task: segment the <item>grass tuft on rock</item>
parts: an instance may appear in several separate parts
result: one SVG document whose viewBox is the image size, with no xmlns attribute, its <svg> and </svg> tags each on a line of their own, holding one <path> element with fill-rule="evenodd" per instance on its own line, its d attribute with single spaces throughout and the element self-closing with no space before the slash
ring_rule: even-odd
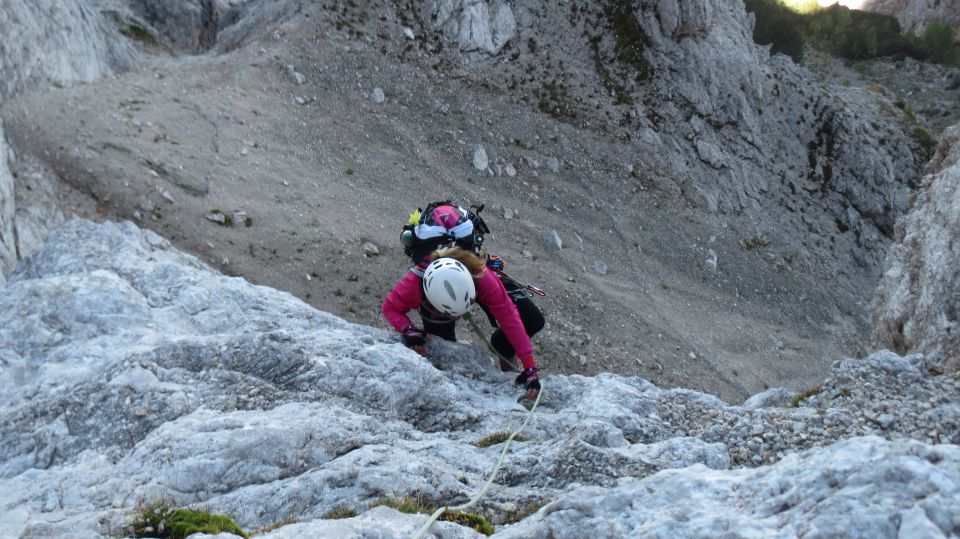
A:
<svg viewBox="0 0 960 539">
<path fill-rule="evenodd" d="M 507 431 L 501 431 L 489 435 L 477 440 L 472 444 L 480 448 L 484 448 L 505 442 L 509 438 L 511 433 Z M 513 440 L 521 443 L 529 440 L 521 434 L 518 434 Z"/>
<path fill-rule="evenodd" d="M 405 496 L 397 498 L 381 498 L 373 502 L 370 506 L 370 508 L 381 506 L 387 506 L 403 513 L 413 514 L 420 513 L 431 514 L 435 509 L 428 505 L 420 496 Z"/>
<path fill-rule="evenodd" d="M 334 519 L 332 520 L 351 518 L 357 516 L 358 514 L 356 510 L 350 507 L 344 506 L 337 506 L 326 513 L 320 518 L 327 519 Z"/>
<path fill-rule="evenodd" d="M 135 24 L 130 24 L 119 29 L 120 33 L 129 39 L 151 46 L 158 46 L 159 44 L 155 36 L 150 31 L 143 27 Z"/>
<path fill-rule="evenodd" d="M 133 521 L 129 528 L 128 533 L 134 537 L 145 537 L 167 539 L 184 539 L 193 534 L 200 533 L 215 534 L 226 532 L 245 538 L 249 535 L 240 528 L 232 518 L 224 515 L 219 515 L 197 510 L 180 508 L 174 508 L 166 501 L 139 507 Z"/>
<path fill-rule="evenodd" d="M 799 407 L 800 403 L 804 400 L 820 393 L 822 389 L 821 386 L 818 385 L 802 391 L 796 394 L 791 401 L 790 406 L 794 408 Z"/>
<path fill-rule="evenodd" d="M 494 529 L 487 519 L 480 515 L 475 513 L 469 513 L 458 511 L 452 512 L 444 512 L 437 520 L 452 522 L 465 526 L 485 535 L 489 536 L 494 533 Z"/>
</svg>

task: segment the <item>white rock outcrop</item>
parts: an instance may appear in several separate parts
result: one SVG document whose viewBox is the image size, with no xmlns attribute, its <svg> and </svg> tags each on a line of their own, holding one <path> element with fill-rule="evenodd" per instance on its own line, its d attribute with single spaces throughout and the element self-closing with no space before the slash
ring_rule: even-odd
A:
<svg viewBox="0 0 960 539">
<path fill-rule="evenodd" d="M 435 25 L 447 39 L 456 43 L 461 52 L 469 54 L 488 55 L 496 55 L 516 34 L 516 20 L 510 3 L 504 0 L 444 0 L 439 2 L 430 2 L 428 10 L 434 10 Z"/>
<path fill-rule="evenodd" d="M 264 537 L 376 535 L 409 537 L 427 518 L 369 506 L 378 498 L 414 495 L 431 505 L 462 503 L 477 492 L 499 457 L 503 444 L 478 448 L 478 439 L 518 427 L 527 411 L 515 403 L 510 374 L 491 369 L 481 349 L 461 344 L 433 342 L 429 361 L 402 347 L 393 334 L 349 323 L 313 309 L 288 294 L 220 275 L 153 233 L 132 225 L 73 220 L 57 231 L 44 248 L 20 262 L 0 296 L 0 514 L 0 537 L 110 537 L 123 530 L 137 504 L 162 501 L 230 515 L 248 530 L 293 518 Z M 641 534 L 700 537 L 734 529 L 749 536 L 820 534 L 891 538 L 918 528 L 947 535 L 960 533 L 960 451 L 956 446 L 960 409 L 953 401 L 960 381 L 921 371 L 922 357 L 879 353 L 866 359 L 837 362 L 834 376 L 797 408 L 742 408 L 690 390 L 661 390 L 640 378 L 547 375 L 544 398 L 524 440 L 515 442 L 501 472 L 476 510 L 498 524 L 497 537 L 620 537 Z M 430 529 L 437 537 L 479 537 L 473 530 L 441 522 Z M 506 524 L 521 506 L 545 506 L 517 524 Z M 344 520 L 324 520 L 329 510 L 346 507 L 360 514 Z"/>
<path fill-rule="evenodd" d="M 888 253 L 887 266 L 874 301 L 874 339 L 877 344 L 901 352 L 923 352 L 931 361 L 940 361 L 954 365 L 960 364 L 960 239 L 960 124 L 945 131 L 911 211 L 898 226 L 898 240 Z"/>
<path fill-rule="evenodd" d="M 88 82 L 125 70 L 138 63 L 137 54 L 128 42 L 104 16 L 93 0 L 5 0 L 0 11 L 0 72 L 0 99 L 44 85 Z"/>
</svg>

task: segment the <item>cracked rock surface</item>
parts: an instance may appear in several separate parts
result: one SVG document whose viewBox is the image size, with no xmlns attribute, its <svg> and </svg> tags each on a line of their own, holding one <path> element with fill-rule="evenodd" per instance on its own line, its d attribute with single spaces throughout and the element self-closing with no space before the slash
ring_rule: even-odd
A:
<svg viewBox="0 0 960 539">
<path fill-rule="evenodd" d="M 289 294 L 222 275 L 155 234 L 132 225 L 72 220 L 54 234 L 49 243 L 17 266 L 0 301 L 0 535 L 18 537 L 111 536 L 124 528 L 138 504 L 164 500 L 230 515 L 247 530 L 294 519 L 264 537 L 352 534 L 411 535 L 427 518 L 370 506 L 379 498 L 413 495 L 438 506 L 465 502 L 482 486 L 504 446 L 479 447 L 479 439 L 518 427 L 527 410 L 516 404 L 510 375 L 492 369 L 482 350 L 466 344 L 432 343 L 429 361 L 400 346 L 394 335 L 319 312 Z M 779 408 L 761 405 L 784 400 L 773 390 L 740 407 L 692 390 L 663 390 L 637 377 L 558 375 L 545 377 L 545 395 L 524 440 L 515 442 L 493 486 L 476 510 L 497 525 L 496 536 L 620 537 L 639 534 L 697 537 L 735 528 L 745 535 L 841 533 L 864 537 L 894 537 L 907 530 L 925 529 L 947 535 L 959 533 L 960 459 L 956 444 L 960 412 L 953 399 L 960 386 L 956 375 L 928 371 L 923 357 L 880 352 L 864 359 L 839 361 L 818 391 Z M 443 522 L 430 529 L 437 537 L 476 537 L 475 531 Z M 323 519 L 332 509 L 353 508 L 359 516 L 342 520 Z M 515 523 L 518 507 L 541 508 Z"/>
</svg>

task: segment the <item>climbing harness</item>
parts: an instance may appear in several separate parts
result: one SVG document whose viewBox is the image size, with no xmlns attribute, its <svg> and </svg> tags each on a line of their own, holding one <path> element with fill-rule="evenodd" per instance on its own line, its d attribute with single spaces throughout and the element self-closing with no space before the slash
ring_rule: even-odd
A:
<svg viewBox="0 0 960 539">
<path fill-rule="evenodd" d="M 490 476 L 477 494 L 467 503 L 452 507 L 442 507 L 436 510 L 422 527 L 412 537 L 412 539 L 421 539 L 426 533 L 434 522 L 446 511 L 462 511 L 473 506 L 484 496 L 491 485 L 499 470 L 508 449 L 514 438 L 521 433 L 533 416 L 543 394 L 543 389 L 542 387 L 528 412 L 524 421 L 518 429 L 512 433 L 506 441 L 504 447 L 494 468 Z"/>
</svg>

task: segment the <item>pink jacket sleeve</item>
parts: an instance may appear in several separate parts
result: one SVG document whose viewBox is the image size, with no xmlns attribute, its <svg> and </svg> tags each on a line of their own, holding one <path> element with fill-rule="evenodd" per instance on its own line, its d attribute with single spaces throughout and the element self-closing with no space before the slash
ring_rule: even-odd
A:
<svg viewBox="0 0 960 539">
<path fill-rule="evenodd" d="M 384 301 L 381 311 L 385 318 L 398 332 L 402 332 L 406 327 L 414 324 L 406 314 L 410 311 L 418 309 L 422 299 L 421 278 L 412 272 L 408 272 L 395 286 Z"/>
<path fill-rule="evenodd" d="M 514 349 L 524 368 L 536 367 L 532 346 L 521 321 L 518 311 L 499 278 L 492 271 L 485 271 L 482 277 L 476 280 L 478 300 L 487 306 Z"/>
</svg>

